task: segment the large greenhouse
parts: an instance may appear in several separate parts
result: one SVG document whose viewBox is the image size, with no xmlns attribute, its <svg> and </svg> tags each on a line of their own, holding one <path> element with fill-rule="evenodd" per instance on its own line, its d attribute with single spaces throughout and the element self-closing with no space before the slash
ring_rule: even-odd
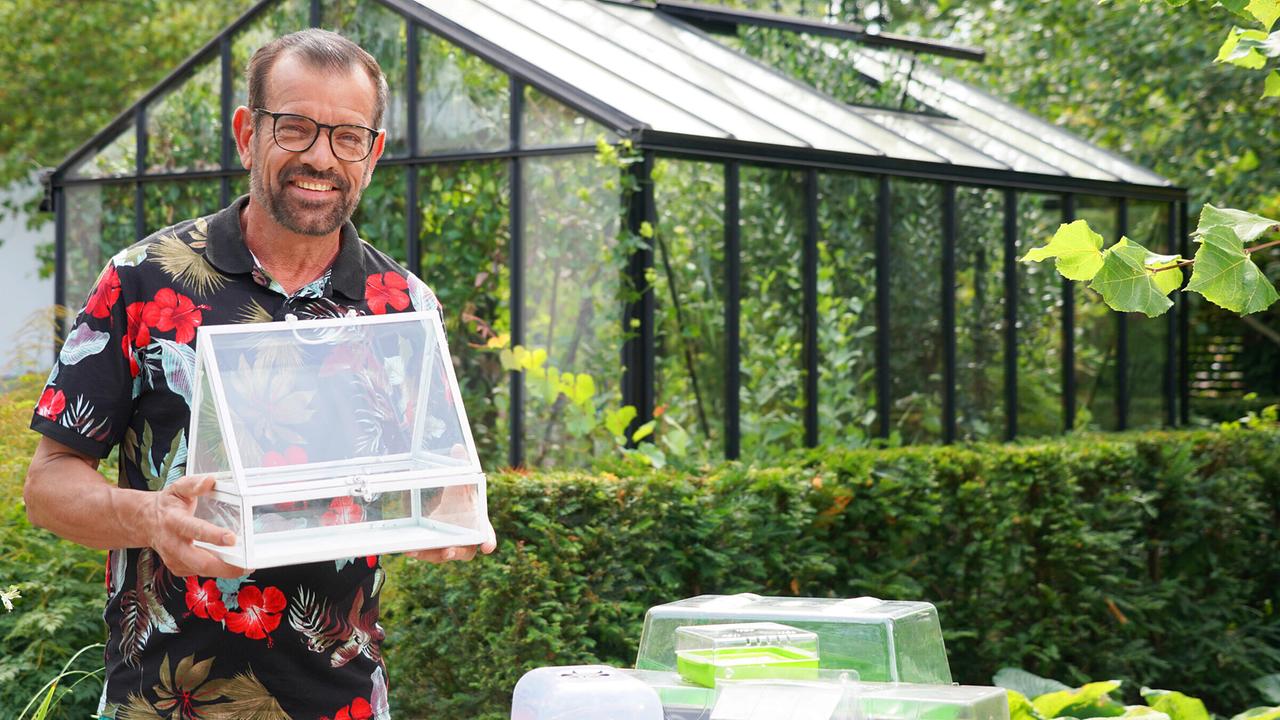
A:
<svg viewBox="0 0 1280 720">
<path fill-rule="evenodd" d="M 48 179 L 56 219 L 57 303 L 79 303 L 108 257 L 158 228 L 221 208 L 248 188 L 229 133 L 231 112 L 247 100 L 244 66 L 255 49 L 275 36 L 314 25 L 337 30 L 372 52 L 389 78 L 386 150 L 354 219 L 361 236 L 426 279 L 445 307 L 455 361 L 477 443 L 487 464 L 565 465 L 593 456 L 601 441 L 574 428 L 564 402 L 504 368 L 495 348 L 504 342 L 546 352 L 545 366 L 594 377 L 600 401 L 637 407 L 636 426 L 655 416 L 688 432 L 697 453 L 735 458 L 818 444 L 857 444 L 881 437 L 918 444 L 1045 435 L 1080 427 L 1111 430 L 1186 422 L 1186 311 L 1158 318 L 1112 313 L 1093 292 L 1065 283 L 1050 266 L 1016 262 L 1063 222 L 1083 217 L 1110 241 L 1124 234 L 1151 248 L 1184 249 L 1187 193 L 1167 180 L 943 73 L 940 63 L 980 59 L 979 51 L 841 25 L 688 2 L 597 0 L 265 0 L 238 19 L 58 167 Z"/>
</svg>

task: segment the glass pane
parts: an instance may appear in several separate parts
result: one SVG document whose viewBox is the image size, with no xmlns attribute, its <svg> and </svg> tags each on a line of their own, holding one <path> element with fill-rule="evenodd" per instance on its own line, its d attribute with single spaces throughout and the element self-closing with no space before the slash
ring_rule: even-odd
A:
<svg viewBox="0 0 1280 720">
<path fill-rule="evenodd" d="M 406 72 L 407 59 L 406 22 L 404 17 L 378 3 L 370 3 L 363 0 L 334 0 L 323 5 L 322 27 L 338 32 L 361 46 L 379 62 L 389 87 L 388 103 L 382 122 L 387 131 L 384 154 L 388 157 L 404 157 L 408 151 Z"/>
<path fill-rule="evenodd" d="M 1257 411 L 1280 400 L 1280 350 L 1267 330 L 1276 327 L 1275 309 L 1243 318 L 1206 301 L 1198 293 L 1186 293 L 1190 322 L 1187 357 L 1190 389 L 1190 410 L 1192 424 L 1238 420 L 1250 411 Z M 1262 268 L 1274 282 L 1280 279 L 1280 261 L 1272 260 L 1272 253 L 1260 257 Z M 1255 398 L 1245 399 L 1249 393 L 1257 394 Z"/>
<path fill-rule="evenodd" d="M 618 360 L 623 341 L 621 323 L 622 300 L 620 280 L 626 259 L 615 252 L 619 211 L 618 168 L 599 162 L 592 154 L 522 159 L 524 187 L 525 346 L 547 352 L 545 366 L 562 372 L 587 373 L 594 379 L 597 403 L 619 404 L 621 371 Z M 588 462 L 600 452 L 612 452 L 613 440 L 581 435 L 581 428 L 570 421 L 577 408 L 557 399 L 553 387 L 536 377 L 526 375 L 525 454 L 527 464 L 540 467 Z"/>
<path fill-rule="evenodd" d="M 802 172 L 743 167 L 740 174 L 741 222 L 741 407 L 740 412 L 741 446 L 743 458 L 774 456 L 780 451 L 801 446 L 804 440 L 805 374 L 803 359 L 803 302 L 802 273 L 803 239 L 806 231 Z"/>
<path fill-rule="evenodd" d="M 941 390 L 943 358 L 940 302 L 941 288 L 942 207 L 940 187 L 934 184 L 894 180 L 891 185 L 890 284 L 890 360 L 891 387 L 890 432 L 908 444 L 938 441 L 941 437 Z"/>
<path fill-rule="evenodd" d="M 278 0 L 259 13 L 257 17 L 235 34 L 232 43 L 232 69 L 233 108 L 248 104 L 248 87 L 245 72 L 252 54 L 261 46 L 280 36 L 310 27 L 310 0 Z"/>
<path fill-rule="evenodd" d="M 130 184 L 84 185 L 66 187 L 66 301 L 72 308 L 79 308 L 108 260 L 117 252 L 135 242 L 135 185 Z"/>
<path fill-rule="evenodd" d="M 147 136 L 147 173 L 167 173 L 218 169 L 221 164 L 221 129 L 220 110 L 221 66 L 216 55 L 202 64 L 193 75 L 176 88 L 149 104 L 146 110 Z"/>
<path fill-rule="evenodd" d="M 724 237 L 723 198 L 724 168 L 721 164 L 663 159 L 656 163 L 653 172 L 657 213 L 654 288 L 657 333 L 656 394 L 658 404 L 665 407 L 664 422 L 675 423 L 693 438 L 692 449 L 708 459 L 722 455 L 724 411 Z"/>
<path fill-rule="evenodd" d="M 199 397 L 195 399 L 198 409 L 194 415 L 195 423 L 193 430 L 194 446 L 190 458 L 188 470 L 191 474 L 209 474 L 221 476 L 229 476 L 232 470 L 226 447 L 212 387 L 211 376 L 201 363 L 200 372 Z M 239 512 L 236 516 L 238 533 Z"/>
<path fill-rule="evenodd" d="M 957 245 L 955 251 L 956 283 L 955 292 L 956 342 L 956 402 L 957 438 L 963 440 L 1002 439 L 1005 433 L 1004 370 L 1004 209 L 1004 194 L 1000 191 L 971 188 L 957 188 Z"/>
<path fill-rule="evenodd" d="M 507 75 L 476 56 L 424 30 L 419 29 L 419 147 L 422 154 L 506 149 L 510 144 L 510 83 Z"/>
<path fill-rule="evenodd" d="M 1126 314 L 1128 341 L 1127 383 L 1129 394 L 1128 426 L 1132 428 L 1150 428 L 1163 426 L 1166 420 L 1167 394 L 1165 390 L 1166 372 L 1171 370 L 1167 365 L 1170 314 L 1150 319 L 1141 313 Z M 1164 253 L 1171 252 L 1168 231 L 1170 205 L 1151 201 L 1129 201 L 1128 206 L 1128 237 L 1153 252 Z"/>
<path fill-rule="evenodd" d="M 877 431 L 877 417 L 875 407 L 875 235 L 878 182 L 875 178 L 847 174 L 827 173 L 819 176 L 819 206 L 818 328 L 820 361 L 819 392 L 819 423 L 821 443 L 825 445 L 858 445 Z"/>
<path fill-rule="evenodd" d="M 368 187 L 364 190 L 352 220 L 361 238 L 389 256 L 403 266 L 407 263 L 407 247 L 406 234 L 407 220 L 406 209 L 405 168 L 392 166 L 375 169 Z"/>
<path fill-rule="evenodd" d="M 144 184 L 145 215 L 146 233 L 151 233 L 187 220 L 211 214 L 221 209 L 221 181 L 215 179 L 203 180 L 152 182 Z"/>
<path fill-rule="evenodd" d="M 137 170 L 136 163 L 137 154 L 136 133 L 134 124 L 131 119 L 128 128 L 111 140 L 100 150 L 79 163 L 69 171 L 68 178 L 94 178 L 128 176 L 135 175 Z"/>
<path fill-rule="evenodd" d="M 421 277 L 432 287 L 445 311 L 446 332 L 450 339 L 458 380 L 483 468 L 498 468 L 508 464 L 510 385 L 497 353 L 480 349 L 493 337 L 510 332 L 509 300 L 510 276 L 508 261 L 510 188 L 506 161 L 427 165 L 414 171 L 419 172 L 422 264 Z"/>
<path fill-rule="evenodd" d="M 521 147 L 532 147 L 566 145 L 594 145 L 601 136 L 611 143 L 615 138 L 612 133 L 601 125 L 526 84 L 524 92 L 524 111 L 522 119 Z"/>
<path fill-rule="evenodd" d="M 420 473 L 438 470 L 467 471 L 472 464 L 447 371 L 447 353 L 437 341 L 438 321 L 433 313 L 390 319 L 380 317 L 306 322 L 241 325 L 200 338 L 216 359 L 218 377 L 213 388 L 222 396 L 202 397 L 200 403 L 222 402 L 230 424 L 224 431 L 246 473 L 243 481 L 250 486 L 402 472 Z M 202 373 L 205 355 L 198 358 Z"/>
<path fill-rule="evenodd" d="M 1017 333 L 1018 433 L 1022 437 L 1056 434 L 1063 431 L 1062 388 L 1062 341 L 1063 281 L 1052 262 L 1017 262 Z M 1018 193 L 1018 257 L 1022 257 L 1033 248 L 1043 246 L 1062 223 L 1061 197 Z"/>
<path fill-rule="evenodd" d="M 1116 385 L 1116 362 L 1118 327 L 1121 315 L 1112 311 L 1095 291 L 1077 284 L 1075 288 L 1075 315 L 1076 427 L 1112 430 L 1117 428 Z M 1087 220 L 1092 229 L 1103 237 L 1105 248 L 1117 241 L 1117 218 L 1118 204 L 1116 199 L 1090 196 L 1076 196 L 1076 218 Z"/>
</svg>

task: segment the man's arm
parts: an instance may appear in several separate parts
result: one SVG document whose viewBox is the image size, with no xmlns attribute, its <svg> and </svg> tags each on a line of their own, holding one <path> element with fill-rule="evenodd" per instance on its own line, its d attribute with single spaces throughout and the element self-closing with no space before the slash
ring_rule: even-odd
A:
<svg viewBox="0 0 1280 720">
<path fill-rule="evenodd" d="M 154 492 L 120 488 L 110 483 L 97 471 L 98 461 L 46 437 L 41 439 L 29 468 L 24 487 L 24 498 L 30 523 L 79 544 L 98 549 L 152 547 L 158 552 L 168 568 L 177 576 L 234 577 L 244 575 L 246 571 L 223 562 L 211 553 L 191 544 L 195 539 L 223 546 L 235 544 L 235 536 L 229 531 L 194 517 L 196 498 L 213 490 L 214 482 L 211 477 L 185 477 L 159 491 Z"/>
</svg>

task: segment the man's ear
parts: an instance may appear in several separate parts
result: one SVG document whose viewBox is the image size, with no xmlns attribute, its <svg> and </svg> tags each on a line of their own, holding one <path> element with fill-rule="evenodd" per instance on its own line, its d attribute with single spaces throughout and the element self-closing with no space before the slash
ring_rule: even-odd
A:
<svg viewBox="0 0 1280 720">
<path fill-rule="evenodd" d="M 250 169 L 252 161 L 251 143 L 254 132 L 254 112 L 245 106 L 240 106 L 234 111 L 232 119 L 232 129 L 237 148 L 244 169 Z"/>
<path fill-rule="evenodd" d="M 371 180 L 373 171 L 385 148 L 386 130 L 384 129 L 377 134 L 369 159 L 369 164 L 365 173 L 363 186 L 366 190 Z"/>
</svg>

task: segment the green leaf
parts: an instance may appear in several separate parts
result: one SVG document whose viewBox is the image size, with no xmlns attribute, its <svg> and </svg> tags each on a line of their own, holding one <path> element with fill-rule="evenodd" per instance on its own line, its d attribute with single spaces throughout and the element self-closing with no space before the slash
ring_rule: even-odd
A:
<svg viewBox="0 0 1280 720">
<path fill-rule="evenodd" d="M 1054 718 L 1065 716 L 1080 718 L 1113 717 L 1123 715 L 1125 711 L 1122 705 L 1110 698 L 1109 693 L 1119 688 L 1121 684 L 1117 679 L 1086 684 L 1078 689 L 1054 692 L 1035 698 L 1032 704 L 1043 716 Z"/>
<path fill-rule="evenodd" d="M 1177 262 L 1177 257 L 1157 255 L 1126 238 L 1122 239 L 1103 254 L 1103 265 L 1095 275 L 1089 287 L 1100 293 L 1108 306 L 1121 312 L 1141 312 L 1150 317 L 1155 317 L 1167 311 L 1174 304 L 1165 296 L 1181 284 L 1174 271 L 1155 272 L 1155 267 L 1166 267 Z"/>
<path fill-rule="evenodd" d="M 1261 44 L 1267 40 L 1267 33 L 1260 30 L 1248 30 L 1234 26 L 1229 32 L 1227 38 L 1220 47 L 1215 62 L 1223 62 L 1250 69 L 1262 69 L 1266 63 L 1266 58 L 1258 49 Z"/>
<path fill-rule="evenodd" d="M 1263 98 L 1272 97 L 1280 97 L 1280 71 L 1272 70 L 1265 80 Z"/>
<path fill-rule="evenodd" d="M 1202 210 L 1198 226 L 1193 235 L 1198 237 L 1215 227 L 1227 227 L 1243 242 L 1250 242 L 1273 227 L 1280 225 L 1280 221 L 1239 210 L 1227 208 L 1218 208 L 1207 203 Z"/>
<path fill-rule="evenodd" d="M 1141 694 L 1151 707 L 1168 715 L 1171 720 L 1211 720 L 1210 716 L 1202 701 L 1179 692 L 1154 689 L 1142 687 Z"/>
<path fill-rule="evenodd" d="M 1280 19 L 1280 0 L 1250 0 L 1245 10 L 1261 23 L 1267 31 L 1270 31 L 1279 17 Z"/>
<path fill-rule="evenodd" d="M 1024 694 L 1015 690 L 1006 688 L 1010 714 L 1009 716 L 1010 720 L 1047 720 L 1035 708 Z M 1042 678 L 1036 678 L 1039 680 L 1045 680 Z"/>
<path fill-rule="evenodd" d="M 1056 267 L 1063 276 L 1073 280 L 1086 281 L 1091 279 L 1103 265 L 1102 250 L 1103 238 L 1092 230 L 1083 219 L 1070 223 L 1061 225 L 1045 247 L 1033 249 L 1022 260 L 1037 262 L 1051 257 L 1056 258 Z"/>
<path fill-rule="evenodd" d="M 1274 673 L 1254 679 L 1251 684 L 1258 690 L 1266 701 L 1273 703 L 1280 704 L 1280 673 Z"/>
<path fill-rule="evenodd" d="M 1233 716 L 1230 720 L 1280 720 L 1280 707 L 1255 707 Z"/>
<path fill-rule="evenodd" d="M 1169 716 L 1165 713 L 1145 705 L 1133 705 L 1131 706 L 1125 706 L 1125 712 L 1121 717 L 1127 720 L 1171 720 Z"/>
<path fill-rule="evenodd" d="M 1273 286 L 1244 250 L 1242 240 L 1227 226 L 1212 227 L 1199 238 L 1201 245 L 1196 254 L 1193 272 L 1186 290 L 1199 293 L 1211 302 L 1239 314 L 1249 314 L 1263 310 L 1280 298 Z"/>
<path fill-rule="evenodd" d="M 1071 690 L 1070 686 L 1053 679 L 1039 676 L 1019 668 L 1007 667 L 999 670 L 993 678 L 993 685 L 1013 691 L 1027 698 L 1033 698 L 1053 692 Z"/>
<path fill-rule="evenodd" d="M 626 430 L 630 423 L 638 414 L 634 406 L 628 405 L 617 409 L 608 411 L 605 418 L 605 427 L 616 437 L 625 438 L 626 434 Z"/>
<path fill-rule="evenodd" d="M 632 439 L 633 442 L 638 442 L 652 434 L 656 426 L 656 420 L 651 420 L 641 425 L 633 434 Z"/>
</svg>

